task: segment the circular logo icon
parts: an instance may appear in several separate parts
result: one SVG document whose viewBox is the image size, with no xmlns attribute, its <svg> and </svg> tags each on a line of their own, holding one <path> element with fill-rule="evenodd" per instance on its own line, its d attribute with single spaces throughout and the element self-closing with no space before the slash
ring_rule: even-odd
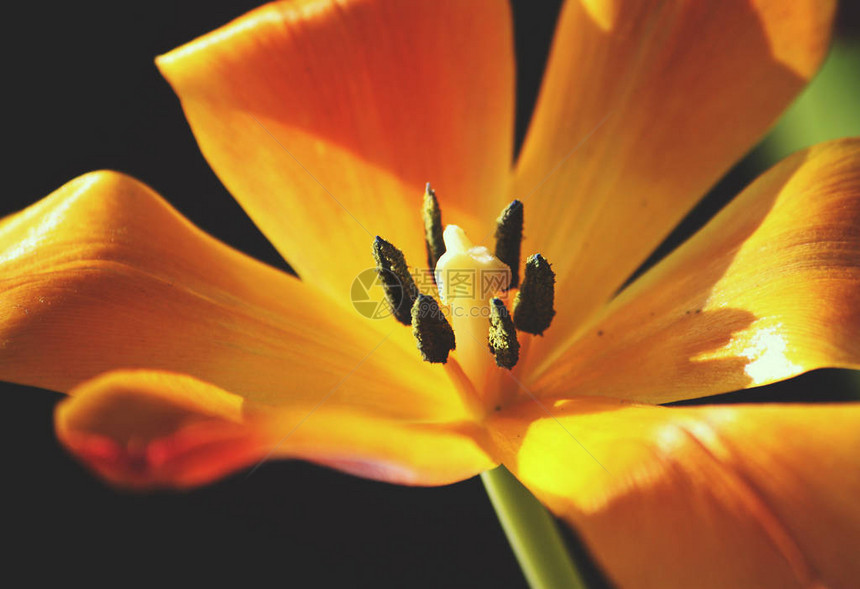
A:
<svg viewBox="0 0 860 589">
<path fill-rule="evenodd" d="M 391 272 L 387 270 L 378 270 L 374 268 L 369 268 L 359 273 L 352 282 L 350 293 L 351 300 L 354 307 L 359 314 L 369 319 L 383 319 L 393 315 L 393 310 L 385 291 L 384 285 L 387 281 L 395 289 L 402 290 L 399 279 Z M 399 298 L 395 290 L 395 298 Z"/>
</svg>

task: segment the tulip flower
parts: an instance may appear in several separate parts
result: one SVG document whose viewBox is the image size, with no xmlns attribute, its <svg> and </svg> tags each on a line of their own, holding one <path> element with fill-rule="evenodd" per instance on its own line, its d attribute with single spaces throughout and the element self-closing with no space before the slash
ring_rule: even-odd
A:
<svg viewBox="0 0 860 589">
<path fill-rule="evenodd" d="M 510 8 L 497 0 L 298 0 L 267 5 L 156 60 L 177 94 L 200 148 L 220 179 L 297 273 L 297 278 L 255 261 L 200 231 L 144 184 L 115 172 L 96 172 L 78 178 L 0 225 L 0 379 L 69 393 L 56 410 L 56 433 L 68 449 L 108 482 L 129 488 L 193 488 L 271 458 L 299 458 L 372 479 L 407 485 L 445 485 L 483 473 L 497 501 L 506 502 L 503 465 L 544 505 L 575 528 L 610 579 L 622 586 L 851 586 L 860 576 L 856 548 L 860 543 L 860 404 L 661 405 L 775 382 L 821 367 L 860 368 L 860 139 L 841 139 L 797 152 L 761 176 L 693 237 L 625 288 L 625 282 L 718 178 L 752 146 L 814 74 L 827 50 L 834 3 L 820 0 L 668 0 L 568 0 L 562 9 L 540 96 L 521 152 L 513 163 L 514 65 Z M 405 295 L 408 313 L 374 320 L 356 312 L 349 290 L 364 270 L 419 266 L 429 260 L 436 278 Z M 505 283 L 458 300 L 443 274 L 447 270 L 500 271 Z M 501 229 L 509 217 L 521 220 L 520 234 Z M 436 190 L 422 220 L 426 181 Z"/>
</svg>

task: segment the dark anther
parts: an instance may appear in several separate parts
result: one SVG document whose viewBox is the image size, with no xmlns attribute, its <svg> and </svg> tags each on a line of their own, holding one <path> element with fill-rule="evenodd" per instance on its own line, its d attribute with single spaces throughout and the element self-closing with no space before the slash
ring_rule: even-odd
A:
<svg viewBox="0 0 860 589">
<path fill-rule="evenodd" d="M 424 360 L 431 363 L 446 363 L 450 351 L 455 349 L 455 338 L 453 330 L 433 297 L 420 293 L 415 300 L 411 310 L 412 331 L 417 343 L 418 348 Z"/>
<path fill-rule="evenodd" d="M 540 336 L 550 325 L 555 313 L 553 306 L 554 302 L 554 293 L 555 275 L 546 259 L 538 253 L 527 258 L 523 283 L 515 299 L 513 309 L 514 322 L 518 330 Z"/>
<path fill-rule="evenodd" d="M 524 217 L 523 204 L 518 200 L 514 200 L 505 208 L 497 220 L 497 225 L 495 235 L 496 241 L 495 256 L 509 267 L 511 271 L 511 282 L 506 290 L 517 287 L 519 283 L 519 270 Z"/>
<path fill-rule="evenodd" d="M 445 253 L 446 249 L 443 239 L 443 227 L 441 219 L 441 211 L 434 191 L 429 183 L 427 182 L 423 199 L 422 214 L 425 233 L 425 242 L 427 254 L 428 269 L 432 272 L 441 256 Z"/>
<path fill-rule="evenodd" d="M 377 235 L 373 243 L 373 256 L 376 262 L 376 268 L 383 285 L 387 300 L 396 319 L 405 325 L 411 325 L 411 308 L 418 295 L 418 290 L 410 273 L 403 253 L 391 244 Z"/>
<path fill-rule="evenodd" d="M 515 366 L 519 358 L 519 346 L 513 321 L 502 300 L 494 297 L 490 302 L 490 324 L 488 342 L 490 352 L 494 355 L 497 366 L 510 369 Z"/>
</svg>

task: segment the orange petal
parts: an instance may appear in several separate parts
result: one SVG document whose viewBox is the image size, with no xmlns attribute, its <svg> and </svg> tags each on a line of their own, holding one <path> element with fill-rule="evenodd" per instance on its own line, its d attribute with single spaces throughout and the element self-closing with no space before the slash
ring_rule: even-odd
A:
<svg viewBox="0 0 860 589">
<path fill-rule="evenodd" d="M 463 479 L 494 465 L 477 443 L 484 441 L 478 428 L 431 426 L 369 416 L 324 404 L 314 407 L 294 405 L 288 409 L 257 405 L 215 386 L 184 375 L 145 371 L 118 371 L 102 375 L 77 387 L 56 409 L 56 427 L 60 440 L 101 477 L 116 485 L 139 488 L 166 487 L 186 488 L 201 485 L 274 456 L 306 458 L 367 477 L 405 484 L 445 484 Z"/>
<path fill-rule="evenodd" d="M 525 202 L 528 247 L 550 259 L 559 278 L 557 290 L 569 303 L 559 311 L 546 338 L 551 342 L 565 337 L 610 297 L 721 175 L 765 132 L 781 111 L 813 75 L 826 50 L 835 1 L 803 0 L 787 3 L 782 0 L 701 0 L 693 2 L 664 2 L 660 0 L 568 0 L 563 9 L 534 118 L 519 161 L 514 194 Z"/>
<path fill-rule="evenodd" d="M 343 303 L 354 275 L 373 264 L 369 253 L 372 239 L 377 233 L 405 251 L 409 263 L 423 267 L 425 258 L 420 210 L 425 181 L 437 189 L 445 221 L 475 227 L 476 216 L 487 224 L 480 233 L 491 231 L 496 210 L 482 208 L 495 196 L 507 194 L 513 135 L 513 55 L 511 18 L 506 3 L 494 1 L 431 0 L 362 2 L 313 1 L 272 3 L 158 59 L 158 66 L 177 92 L 198 143 L 216 173 L 264 233 L 301 276 Z"/>
<path fill-rule="evenodd" d="M 537 394 L 589 394 L 661 402 L 720 393 L 775 382 L 815 368 L 831 366 L 860 369 L 860 138 L 822 144 L 788 158 L 757 180 L 695 236 L 619 295 L 566 350 L 541 359 L 544 372 L 530 386 Z"/>
<path fill-rule="evenodd" d="M 112 483 L 132 487 L 167 486 L 190 487 L 216 479 L 252 462 L 265 453 L 268 440 L 244 423 L 241 397 L 186 376 L 138 371 L 134 372 L 114 372 L 87 382 L 75 389 L 74 396 L 63 401 L 57 406 L 55 419 L 58 437 L 77 456 L 100 475 Z"/>
<path fill-rule="evenodd" d="M 0 379 L 64 391 L 105 371 L 121 368 L 150 368 L 189 374 L 246 398 L 274 404 L 315 403 L 328 394 L 330 403 L 391 415 L 430 420 L 461 419 L 465 409 L 444 370 L 420 361 L 409 330 L 392 321 L 373 321 L 333 305 L 297 279 L 251 259 L 217 241 L 193 226 L 146 186 L 117 173 L 98 172 L 74 180 L 45 199 L 0 223 Z"/>
<path fill-rule="evenodd" d="M 846 587 L 854 585 L 860 573 L 860 564 L 855 553 L 860 541 L 860 468 L 860 405 L 778 405 L 669 408 L 636 405 L 609 399 L 579 398 L 545 405 L 549 413 L 531 401 L 505 411 L 493 424 L 503 449 L 502 460 L 537 497 L 576 528 L 613 581 L 624 587 Z"/>
</svg>

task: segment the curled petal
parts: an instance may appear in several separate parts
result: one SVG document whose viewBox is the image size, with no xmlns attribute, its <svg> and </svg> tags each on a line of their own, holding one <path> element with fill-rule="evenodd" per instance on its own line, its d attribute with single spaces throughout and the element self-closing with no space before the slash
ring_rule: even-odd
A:
<svg viewBox="0 0 860 589">
<path fill-rule="evenodd" d="M 69 450 L 103 478 L 116 485 L 135 488 L 186 488 L 200 485 L 274 457 L 304 458 L 369 478 L 404 484 L 436 485 L 465 479 L 494 465 L 480 446 L 486 443 L 479 428 L 466 424 L 443 426 L 383 418 L 335 404 L 276 406 L 258 404 L 186 375 L 149 371 L 114 371 L 81 384 L 56 410 L 57 435 Z"/>
<path fill-rule="evenodd" d="M 74 395 L 58 405 L 55 418 L 58 437 L 68 449 L 102 477 L 114 484 L 139 488 L 166 486 L 190 487 L 214 480 L 252 462 L 265 452 L 267 439 L 243 422 L 243 398 L 186 376 L 138 371 L 126 373 L 116 372 L 88 381 L 75 389 Z"/>
</svg>

